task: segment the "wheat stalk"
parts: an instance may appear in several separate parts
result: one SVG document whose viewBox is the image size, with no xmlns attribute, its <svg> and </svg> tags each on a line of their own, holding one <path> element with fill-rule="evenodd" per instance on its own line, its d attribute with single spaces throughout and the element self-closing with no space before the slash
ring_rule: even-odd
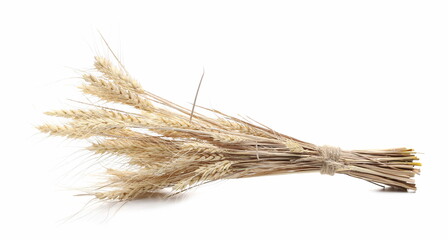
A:
<svg viewBox="0 0 448 240">
<path fill-rule="evenodd" d="M 226 115 L 216 110 L 203 108 L 217 116 L 213 118 L 197 113 L 191 115 L 189 110 L 144 90 L 138 82 L 128 75 L 124 69 L 114 66 L 107 58 L 95 57 L 95 72 L 81 76 L 85 82 L 81 87 L 83 92 L 104 101 L 127 105 L 135 108 L 138 113 L 130 113 L 95 105 L 90 109 L 77 109 L 50 111 L 48 115 L 70 119 L 65 125 L 44 124 L 38 127 L 40 131 L 54 135 L 78 139 L 97 139 L 86 149 L 96 154 L 109 157 L 122 156 L 129 169 L 106 169 L 107 181 L 90 193 L 100 199 L 119 200 L 130 200 L 142 197 L 168 189 L 174 194 L 178 193 L 202 183 L 224 179 L 302 172 L 319 172 L 331 175 L 337 173 L 355 177 L 377 184 L 404 189 L 417 190 L 413 177 L 420 172 L 418 159 L 413 149 L 403 148 L 376 150 L 354 150 L 348 151 L 333 147 L 315 145 L 278 133 L 267 127 Z"/>
</svg>

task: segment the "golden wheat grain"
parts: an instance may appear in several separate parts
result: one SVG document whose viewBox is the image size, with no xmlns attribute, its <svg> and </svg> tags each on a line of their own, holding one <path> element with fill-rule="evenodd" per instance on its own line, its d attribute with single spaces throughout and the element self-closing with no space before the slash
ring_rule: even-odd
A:
<svg viewBox="0 0 448 240">
<path fill-rule="evenodd" d="M 92 133 L 80 131 L 72 126 L 64 125 L 45 124 L 37 127 L 41 132 L 42 132 L 57 136 L 64 136 L 70 138 L 88 138 L 95 134 L 96 133 Z"/>
<path fill-rule="evenodd" d="M 227 130 L 239 132 L 245 134 L 256 136 L 264 137 L 268 137 L 272 136 L 272 135 L 251 126 L 245 123 L 232 121 L 233 120 L 229 120 L 222 118 L 216 119 L 219 124 Z"/>
<path fill-rule="evenodd" d="M 127 104 L 139 109 L 150 112 L 153 112 L 154 108 L 150 101 L 149 101 L 135 93 L 120 86 L 112 82 L 101 79 L 89 74 L 85 74 L 82 78 L 87 82 L 92 84 L 88 85 L 82 85 L 81 88 L 84 93 L 96 96 L 106 101 Z"/>
<path fill-rule="evenodd" d="M 188 152 L 192 152 L 193 154 L 200 153 L 207 153 L 211 154 L 215 153 L 219 153 L 223 152 L 223 149 L 219 147 L 208 143 L 200 142 L 186 142 L 181 145 L 182 152 L 183 151 Z"/>
<path fill-rule="evenodd" d="M 175 190 L 181 190 L 186 188 L 199 182 L 207 180 L 210 181 L 221 179 L 227 174 L 230 172 L 229 169 L 231 167 L 232 163 L 233 162 L 225 160 L 223 161 L 214 163 L 209 165 L 203 166 L 194 171 L 193 176 L 180 182 L 173 186 L 174 191 Z"/>
<path fill-rule="evenodd" d="M 94 65 L 97 70 L 102 73 L 103 73 L 105 78 L 113 80 L 116 83 L 122 87 L 140 94 L 142 94 L 145 92 L 141 85 L 134 79 L 128 75 L 118 68 L 117 68 L 107 59 L 103 57 L 96 56 Z"/>
<path fill-rule="evenodd" d="M 45 112 L 46 115 L 53 116 L 68 118 L 79 120 L 85 120 L 97 118 L 97 119 L 102 118 L 113 119 L 129 123 L 140 125 L 151 125 L 149 120 L 148 120 L 142 116 L 139 116 L 126 113 L 123 113 L 116 111 L 101 109 L 67 109 L 65 110 L 58 110 Z"/>
<path fill-rule="evenodd" d="M 296 141 L 294 141 L 290 139 L 286 139 L 284 142 L 285 145 L 291 152 L 300 153 L 304 151 L 304 149 L 302 145 Z"/>
</svg>

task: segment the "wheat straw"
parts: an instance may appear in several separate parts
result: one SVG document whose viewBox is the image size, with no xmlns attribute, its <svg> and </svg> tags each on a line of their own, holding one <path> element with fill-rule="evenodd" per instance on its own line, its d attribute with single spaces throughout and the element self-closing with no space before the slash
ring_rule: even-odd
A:
<svg viewBox="0 0 448 240">
<path fill-rule="evenodd" d="M 354 150 L 348 151 L 333 147 L 314 145 L 274 131 L 260 124 L 254 124 L 222 113 L 216 110 L 203 108 L 217 116 L 213 118 L 200 114 L 191 114 L 189 110 L 144 90 L 124 69 L 114 66 L 107 58 L 95 57 L 95 72 L 81 76 L 85 83 L 80 87 L 83 92 L 107 102 L 122 104 L 134 107 L 137 113 L 130 113 L 94 105 L 94 109 L 75 109 L 51 111 L 45 114 L 70 119 L 65 125 L 44 124 L 37 128 L 41 131 L 53 135 L 79 139 L 95 139 L 87 149 L 95 154 L 111 157 L 118 156 L 124 157 L 126 169 L 106 169 L 107 181 L 90 193 L 100 199 L 117 200 L 131 200 L 169 189 L 174 194 L 178 193 L 202 183 L 221 179 L 240 178 L 277 174 L 305 172 L 319 172 L 330 175 L 343 174 L 362 179 L 376 184 L 404 189 L 417 190 L 413 177 L 420 172 L 418 159 L 413 149 L 403 148 L 376 150 Z"/>
</svg>

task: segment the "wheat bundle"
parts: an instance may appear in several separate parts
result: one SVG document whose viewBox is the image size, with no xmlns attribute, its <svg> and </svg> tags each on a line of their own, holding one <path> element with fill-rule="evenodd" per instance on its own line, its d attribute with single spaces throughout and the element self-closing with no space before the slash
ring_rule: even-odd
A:
<svg viewBox="0 0 448 240">
<path fill-rule="evenodd" d="M 90 193 L 99 199 L 112 200 L 130 200 L 169 190 L 173 195 L 202 183 L 218 180 L 301 172 L 319 172 L 323 174 L 344 174 L 384 186 L 389 186 L 407 190 L 417 190 L 413 177 L 420 172 L 414 150 L 406 148 L 400 148 L 377 150 L 354 150 L 348 151 L 329 146 L 319 146 L 284 135 L 262 125 L 233 117 L 212 109 L 203 108 L 215 117 L 196 113 L 144 90 L 139 83 L 130 76 L 122 65 L 115 66 L 107 58 L 95 57 L 95 70 L 81 77 L 85 82 L 80 88 L 84 93 L 108 102 L 131 106 L 135 111 L 124 111 L 91 104 L 89 108 L 83 109 L 50 111 L 45 114 L 70 119 L 63 125 L 44 124 L 38 127 L 40 131 L 54 135 L 78 139 L 87 139 L 92 143 L 87 149 L 96 154 L 111 157 L 123 155 L 121 169 L 106 169 L 107 181 Z"/>
</svg>

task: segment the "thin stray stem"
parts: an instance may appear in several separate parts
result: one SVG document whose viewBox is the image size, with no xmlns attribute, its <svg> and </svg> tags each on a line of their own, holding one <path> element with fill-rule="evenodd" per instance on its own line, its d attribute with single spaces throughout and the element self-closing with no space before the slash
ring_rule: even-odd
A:
<svg viewBox="0 0 448 240">
<path fill-rule="evenodd" d="M 192 121 L 193 113 L 194 115 L 194 110 L 195 108 L 198 95 L 203 79 L 205 72 L 205 68 L 203 68 L 203 72 L 197 89 L 194 100 L 192 108 L 189 119 L 189 123 L 190 122 Z"/>
</svg>

